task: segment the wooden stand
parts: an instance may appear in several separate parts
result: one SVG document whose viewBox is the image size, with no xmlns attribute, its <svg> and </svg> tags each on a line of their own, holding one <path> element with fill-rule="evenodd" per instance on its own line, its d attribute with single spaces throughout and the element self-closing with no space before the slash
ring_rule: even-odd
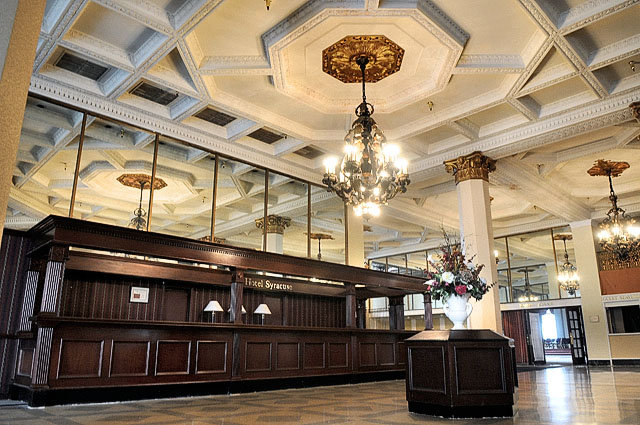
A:
<svg viewBox="0 0 640 425">
<path fill-rule="evenodd" d="M 513 416 L 516 410 L 515 406 L 514 389 L 516 384 L 513 353 L 508 338 L 489 330 L 449 330 L 447 331 L 424 331 L 406 340 L 407 354 L 407 371 L 406 394 L 409 411 L 445 417 L 482 417 Z"/>
</svg>

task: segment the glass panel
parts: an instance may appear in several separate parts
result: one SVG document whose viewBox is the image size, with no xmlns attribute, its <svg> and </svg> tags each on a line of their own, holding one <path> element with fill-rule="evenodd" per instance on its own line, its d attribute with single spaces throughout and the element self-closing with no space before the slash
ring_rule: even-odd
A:
<svg viewBox="0 0 640 425">
<path fill-rule="evenodd" d="M 555 276 L 555 264 L 550 230 L 541 231 L 508 237 L 511 269 L 511 279 L 513 291 L 513 301 L 518 301 L 537 298 L 538 300 L 549 299 L 549 276 Z"/>
<path fill-rule="evenodd" d="M 406 273 L 405 260 L 405 254 L 400 255 L 388 257 L 388 273 L 404 274 Z"/>
<path fill-rule="evenodd" d="M 424 277 L 426 273 L 426 251 L 420 251 L 408 254 L 407 255 L 408 265 L 409 269 L 407 274 L 418 277 Z"/>
<path fill-rule="evenodd" d="M 81 161 L 74 213 L 75 218 L 121 226 L 129 226 L 146 231 L 150 184 L 154 151 L 155 135 L 130 126 L 113 122 L 90 116 L 88 120 Z"/>
<path fill-rule="evenodd" d="M 269 197 L 268 214 L 277 216 L 282 221 L 291 223 L 283 229 L 283 234 L 273 233 L 267 235 L 267 251 L 302 257 L 307 257 L 307 183 L 282 175 L 270 172 L 269 177 Z"/>
<path fill-rule="evenodd" d="M 265 171 L 238 161 L 220 157 L 216 208 L 215 239 L 233 246 L 252 248 L 258 250 L 262 249 L 263 230 L 256 225 L 256 219 L 262 219 L 264 214 L 265 176 Z"/>
<path fill-rule="evenodd" d="M 312 216 L 312 258 L 320 258 L 325 261 L 344 264 L 345 262 L 345 235 L 344 204 L 341 198 L 322 187 L 312 186 L 311 191 L 312 202 L 311 206 Z"/>
<path fill-rule="evenodd" d="M 559 288 L 557 283 L 556 274 L 552 277 L 550 277 L 550 292 L 551 298 L 565 298 L 580 297 L 580 290 L 576 291 L 575 295 L 571 295 L 566 291 Z M 554 240 L 558 271 L 562 271 L 562 266 L 565 262 L 564 253 L 564 244 L 563 240 Z M 573 240 L 566 240 L 566 247 L 569 261 L 572 265 L 576 266 Z M 554 228 L 553 233 L 555 237 L 568 236 L 572 236 L 570 226 L 565 226 L 560 228 Z M 580 275 L 580 271 L 578 269 L 578 275 Z"/>
<path fill-rule="evenodd" d="M 18 150 L 9 197 L 5 227 L 24 230 L 28 229 L 50 214 L 68 216 L 73 183 L 79 136 L 82 124 L 82 113 L 44 101 L 28 97 L 26 106 Z"/>
<path fill-rule="evenodd" d="M 501 303 L 511 302 L 509 287 L 509 276 L 506 243 L 506 238 L 494 239 L 494 247 L 497 266 L 499 291 Z"/>
<path fill-rule="evenodd" d="M 380 271 L 385 271 L 386 267 L 385 258 L 377 258 L 379 259 L 374 259 L 370 260 L 370 269 Z"/>
<path fill-rule="evenodd" d="M 209 241 L 211 234 L 211 219 L 215 155 L 197 148 L 191 147 L 166 138 L 161 137 L 159 143 L 155 185 L 151 223 L 151 230 L 156 232 Z"/>
</svg>

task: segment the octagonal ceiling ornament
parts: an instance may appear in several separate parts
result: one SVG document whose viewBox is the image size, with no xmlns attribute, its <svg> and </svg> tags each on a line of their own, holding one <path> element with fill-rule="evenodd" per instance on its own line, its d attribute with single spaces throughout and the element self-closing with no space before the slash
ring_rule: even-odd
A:
<svg viewBox="0 0 640 425">
<path fill-rule="evenodd" d="M 345 85 L 340 83 L 343 79 L 352 80 L 347 76 L 337 76 L 337 71 L 331 71 L 332 66 L 345 68 L 350 59 L 349 43 L 357 44 L 353 34 L 361 34 L 368 29 L 379 37 L 384 37 L 395 45 L 387 44 L 388 49 L 373 59 L 394 63 L 384 75 L 367 93 L 368 100 L 375 105 L 378 113 L 389 113 L 426 98 L 445 88 L 461 55 L 469 36 L 462 29 L 431 2 L 427 0 L 416 1 L 414 7 L 363 9 L 361 3 L 355 0 L 311 0 L 262 35 L 262 42 L 272 70 L 272 83 L 277 91 L 298 100 L 324 113 L 336 114 L 351 113 L 354 106 L 361 102 L 361 90 L 354 85 Z M 325 62 L 324 54 L 337 39 L 344 44 L 337 48 L 344 50 L 344 56 Z M 397 47 L 394 60 L 385 57 Z M 351 82 L 360 81 L 357 76 Z M 393 73 L 388 71 L 397 67 Z M 367 75 L 371 72 L 368 66 Z"/>
<path fill-rule="evenodd" d="M 324 72 L 345 83 L 362 83 L 361 70 L 354 58 L 365 56 L 368 60 L 368 67 L 365 78 L 366 83 L 375 83 L 400 70 L 405 50 L 383 35 L 350 35 L 342 39 L 322 51 L 322 64 Z"/>
</svg>

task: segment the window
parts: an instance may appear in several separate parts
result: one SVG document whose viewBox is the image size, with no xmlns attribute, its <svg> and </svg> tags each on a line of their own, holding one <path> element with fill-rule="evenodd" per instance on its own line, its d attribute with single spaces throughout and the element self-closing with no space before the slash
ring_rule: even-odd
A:
<svg viewBox="0 0 640 425">
<path fill-rule="evenodd" d="M 609 333 L 640 333 L 640 305 L 629 305 L 627 306 L 610 307 L 606 308 L 609 327 Z"/>
</svg>

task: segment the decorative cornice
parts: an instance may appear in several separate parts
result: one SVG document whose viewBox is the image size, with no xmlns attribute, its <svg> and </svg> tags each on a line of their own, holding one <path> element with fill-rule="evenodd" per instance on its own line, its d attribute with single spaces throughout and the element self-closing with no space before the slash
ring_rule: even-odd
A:
<svg viewBox="0 0 640 425">
<path fill-rule="evenodd" d="M 482 152 L 477 151 L 467 155 L 461 156 L 452 160 L 444 161 L 445 168 L 447 172 L 454 175 L 456 183 L 457 184 L 464 181 L 476 179 L 481 179 L 488 182 L 488 176 L 490 172 L 495 171 L 496 168 L 495 163 L 496 161 L 482 154 Z"/>
<path fill-rule="evenodd" d="M 266 231 L 269 235 L 269 233 L 283 234 L 286 227 L 289 227 L 291 224 L 291 218 L 275 215 L 269 215 L 265 218 L 267 219 Z M 264 228 L 264 217 L 262 217 L 254 220 L 257 228 L 260 229 Z"/>
</svg>

